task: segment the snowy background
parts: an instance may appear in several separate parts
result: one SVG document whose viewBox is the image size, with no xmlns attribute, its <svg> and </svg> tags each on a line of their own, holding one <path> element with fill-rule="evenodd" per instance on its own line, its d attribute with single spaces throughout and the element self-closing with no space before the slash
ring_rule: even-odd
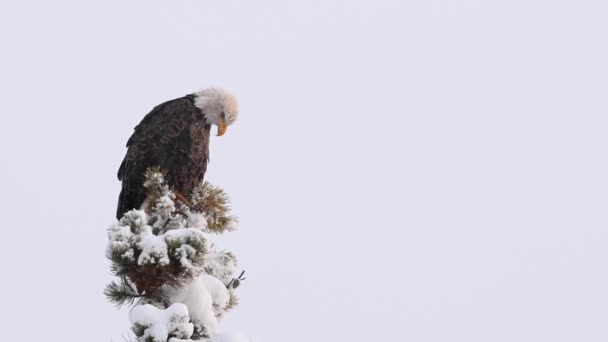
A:
<svg viewBox="0 0 608 342">
<path fill-rule="evenodd" d="M 104 253 L 107 227 L 113 222 L 119 185 L 115 175 L 133 128 L 154 105 L 210 85 L 226 86 L 239 96 L 242 116 L 224 137 L 212 141 L 208 179 L 229 192 L 242 228 L 220 240 L 238 255 L 249 277 L 240 289 L 241 305 L 222 322 L 223 330 L 242 331 L 257 342 L 364 341 L 553 341 L 608 341 L 608 95 L 608 6 L 604 0 L 304 1 L 42 1 L 2 2 L 0 9 L 2 122 L 0 126 L 3 245 L 0 249 L 3 340 L 118 342 L 128 330 L 128 312 L 114 310 L 101 293 L 110 276 Z"/>
</svg>

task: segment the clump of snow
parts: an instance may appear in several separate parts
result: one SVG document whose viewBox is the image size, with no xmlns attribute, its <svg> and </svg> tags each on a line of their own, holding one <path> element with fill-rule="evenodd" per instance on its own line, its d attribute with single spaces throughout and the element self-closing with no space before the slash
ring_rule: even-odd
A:
<svg viewBox="0 0 608 342">
<path fill-rule="evenodd" d="M 176 208 L 175 206 L 175 202 L 174 202 L 169 194 L 160 197 L 156 203 L 154 210 L 157 213 L 162 217 L 165 218 L 169 218 Z"/>
<path fill-rule="evenodd" d="M 176 241 L 180 242 L 185 243 L 189 241 L 198 240 L 202 241 L 206 239 L 205 234 L 199 230 L 194 228 L 184 228 L 182 229 L 171 230 L 162 235 L 166 237 L 167 242 Z"/>
<path fill-rule="evenodd" d="M 157 265 L 161 267 L 169 265 L 173 256 L 177 261 L 191 273 L 196 274 L 202 272 L 206 249 L 206 236 L 200 229 L 192 228 L 186 228 L 182 225 L 179 229 L 173 229 L 159 235 L 154 233 L 154 228 L 146 223 L 153 219 L 153 215 L 148 217 L 143 210 L 133 210 L 126 213 L 120 222 L 111 226 L 108 233 L 109 241 L 107 252 L 109 258 L 118 255 L 126 262 L 132 262 L 136 259 L 138 265 Z"/>
<path fill-rule="evenodd" d="M 186 222 L 187 227 L 199 229 L 204 231 L 207 227 L 207 220 L 204 214 L 202 213 L 197 212 L 193 212 L 190 210 L 186 210 L 185 214 L 187 218 L 187 224 Z"/>
<path fill-rule="evenodd" d="M 133 261 L 134 252 L 132 248 L 132 244 L 134 240 L 134 235 L 131 231 L 131 226 L 116 224 L 111 226 L 108 232 L 109 240 L 107 251 L 108 257 L 112 257 L 109 255 L 114 252 L 120 254 L 122 259 L 129 261 Z"/>
<path fill-rule="evenodd" d="M 152 305 L 147 304 L 135 306 L 130 313 L 130 320 L 135 329 L 140 332 L 139 336 L 142 341 L 165 342 L 170 336 L 179 339 L 188 339 L 192 336 L 194 327 L 189 321 L 188 309 L 184 304 L 176 303 L 166 309 L 162 310 Z"/>
<path fill-rule="evenodd" d="M 175 213 L 177 209 L 177 204 L 174 200 L 175 195 L 171 192 L 168 192 L 157 199 L 151 211 L 149 222 L 155 232 L 163 232 L 169 230 L 182 228 L 186 225 L 186 221 L 184 215 L 176 215 Z"/>
<path fill-rule="evenodd" d="M 108 243 L 107 254 L 110 259 L 112 254 L 120 255 L 120 258 L 128 262 L 134 262 L 135 252 L 134 248 L 141 239 L 140 234 L 144 231 L 149 230 L 150 227 L 146 225 L 147 220 L 147 216 L 145 212 L 140 210 L 133 210 L 126 213 L 119 222 L 111 226 L 108 231 L 109 245 Z"/>
<path fill-rule="evenodd" d="M 187 306 L 191 319 L 196 331 L 207 338 L 215 336 L 218 331 L 218 317 L 224 313 L 230 297 L 230 294 L 223 282 L 216 278 L 206 274 L 201 274 L 188 285 L 180 289 L 174 288 L 169 288 L 164 292 L 171 302 L 183 303 Z"/>
<path fill-rule="evenodd" d="M 193 269 L 196 267 L 192 264 L 191 260 L 195 258 L 197 253 L 197 250 L 191 246 L 186 244 L 184 244 L 179 247 L 175 249 L 175 254 L 178 259 L 179 259 L 180 263 L 181 266 L 186 268 L 189 269 Z"/>
<path fill-rule="evenodd" d="M 143 228 L 147 225 L 148 218 L 144 210 L 131 210 L 123 215 L 123 216 L 119 222 L 121 226 L 130 226 L 132 233 L 136 234 L 140 233 Z"/>
<path fill-rule="evenodd" d="M 151 227 L 146 226 L 141 235 L 142 237 L 141 241 L 138 245 L 142 251 L 138 259 L 138 265 L 157 264 L 161 266 L 167 266 L 170 262 L 167 249 L 167 245 L 163 236 L 157 236 L 152 233 Z"/>
<path fill-rule="evenodd" d="M 225 307 L 227 306 L 230 296 L 230 294 L 224 283 L 218 279 L 212 276 L 206 274 L 202 274 L 199 278 L 203 283 L 208 291 L 212 299 L 213 311 L 216 317 L 222 316 L 225 312 Z"/>
<path fill-rule="evenodd" d="M 178 260 L 182 266 L 191 272 L 198 274 L 202 269 L 202 265 L 204 261 L 204 253 L 207 253 L 207 239 L 204 233 L 198 229 L 192 228 L 184 228 L 167 231 L 163 236 L 167 244 L 174 246 L 178 246 L 173 253 L 173 257 Z"/>
<path fill-rule="evenodd" d="M 217 251 L 214 246 L 213 248 L 207 256 L 206 263 L 205 271 L 211 275 L 219 279 L 227 286 L 232 280 L 236 271 L 237 263 L 236 257 L 231 252 L 223 251 Z"/>
</svg>

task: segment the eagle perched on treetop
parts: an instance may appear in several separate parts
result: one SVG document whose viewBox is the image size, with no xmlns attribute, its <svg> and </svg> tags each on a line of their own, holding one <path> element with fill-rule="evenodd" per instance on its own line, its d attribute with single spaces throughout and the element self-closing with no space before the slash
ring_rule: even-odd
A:
<svg viewBox="0 0 608 342">
<path fill-rule="evenodd" d="M 218 88 L 208 88 L 193 94 L 165 102 L 153 108 L 135 128 L 127 143 L 127 153 L 118 170 L 118 178 L 122 183 L 122 189 L 118 199 L 117 219 L 121 218 L 125 212 L 141 207 L 147 196 L 143 186 L 145 173 L 148 168 L 157 166 L 166 171 L 167 184 L 171 185 L 179 197 L 189 196 L 197 184 L 203 180 L 209 159 L 209 145 L 211 125 L 217 125 L 217 135 L 221 137 L 226 131 L 228 126 L 236 121 L 238 114 L 238 106 L 236 98 L 225 90 Z"/>
</svg>

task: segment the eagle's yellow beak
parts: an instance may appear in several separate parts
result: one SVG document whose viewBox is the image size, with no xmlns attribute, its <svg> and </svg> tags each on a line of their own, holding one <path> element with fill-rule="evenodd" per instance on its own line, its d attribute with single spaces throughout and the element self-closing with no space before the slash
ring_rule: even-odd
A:
<svg viewBox="0 0 608 342">
<path fill-rule="evenodd" d="M 224 119 L 220 119 L 220 120 L 217 125 L 218 129 L 217 132 L 217 136 L 220 136 L 224 135 L 227 129 L 227 125 Z"/>
</svg>

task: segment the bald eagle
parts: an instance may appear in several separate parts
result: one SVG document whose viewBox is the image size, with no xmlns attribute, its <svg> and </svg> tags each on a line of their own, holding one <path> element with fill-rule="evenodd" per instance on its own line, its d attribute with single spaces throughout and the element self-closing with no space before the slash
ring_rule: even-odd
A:
<svg viewBox="0 0 608 342">
<path fill-rule="evenodd" d="M 127 153 L 118 170 L 118 178 L 122 183 L 122 189 L 118 198 L 117 219 L 121 218 L 125 212 L 134 209 L 139 209 L 147 197 L 143 187 L 145 171 L 150 167 L 157 166 L 166 171 L 166 181 L 179 194 L 189 196 L 196 185 L 203 180 L 209 159 L 209 145 L 211 125 L 217 125 L 217 135 L 221 137 L 226 131 L 228 126 L 236 121 L 238 114 L 238 105 L 235 97 L 227 91 L 217 88 L 210 88 L 186 96 L 165 102 L 153 108 L 135 128 L 127 143 Z"/>
</svg>

